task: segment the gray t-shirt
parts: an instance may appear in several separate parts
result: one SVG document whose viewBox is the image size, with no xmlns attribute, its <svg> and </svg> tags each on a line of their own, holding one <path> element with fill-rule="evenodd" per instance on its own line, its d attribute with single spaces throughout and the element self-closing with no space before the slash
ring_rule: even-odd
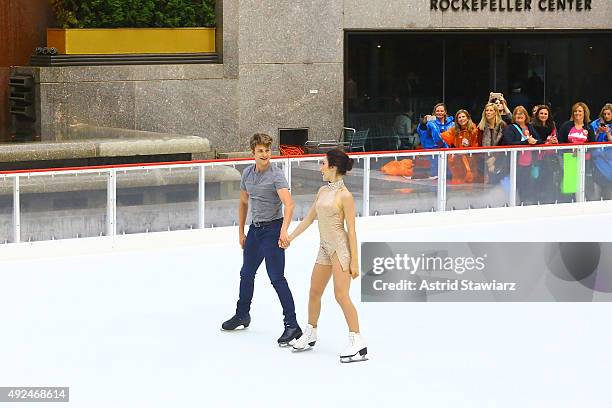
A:
<svg viewBox="0 0 612 408">
<path fill-rule="evenodd" d="M 256 172 L 256 165 L 252 164 L 245 168 L 242 174 L 240 189 L 248 192 L 252 217 L 252 222 L 264 222 L 278 219 L 283 217 L 282 207 L 282 203 L 277 192 L 278 189 L 289 188 L 288 184 L 285 178 L 283 171 L 274 164 L 270 164 L 266 170 L 262 173 Z"/>
</svg>

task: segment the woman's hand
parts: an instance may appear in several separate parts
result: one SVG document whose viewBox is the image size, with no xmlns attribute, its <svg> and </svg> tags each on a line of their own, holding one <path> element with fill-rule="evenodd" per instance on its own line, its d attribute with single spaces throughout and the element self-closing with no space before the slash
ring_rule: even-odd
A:
<svg viewBox="0 0 612 408">
<path fill-rule="evenodd" d="M 358 277 L 359 275 L 359 268 L 358 261 L 356 260 L 352 260 L 350 264 L 350 274 L 352 279 L 354 279 Z"/>
</svg>

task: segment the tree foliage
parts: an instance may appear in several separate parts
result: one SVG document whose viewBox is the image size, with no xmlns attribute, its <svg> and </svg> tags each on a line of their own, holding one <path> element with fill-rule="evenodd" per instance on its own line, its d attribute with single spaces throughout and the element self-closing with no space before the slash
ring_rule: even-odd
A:
<svg viewBox="0 0 612 408">
<path fill-rule="evenodd" d="M 50 0 L 51 4 L 61 28 L 105 28 L 128 27 L 209 27 L 215 25 L 215 0 Z"/>
</svg>

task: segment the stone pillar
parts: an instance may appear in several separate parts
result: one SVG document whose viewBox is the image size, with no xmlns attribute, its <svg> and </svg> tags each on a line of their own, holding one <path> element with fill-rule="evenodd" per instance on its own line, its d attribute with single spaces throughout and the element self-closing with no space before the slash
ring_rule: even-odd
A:
<svg viewBox="0 0 612 408">
<path fill-rule="evenodd" d="M 30 56 L 36 47 L 46 45 L 46 28 L 54 23 L 54 19 L 49 0 L 0 0 L 0 125 L 0 141 L 6 141 L 9 136 L 10 119 L 8 98 L 9 94 L 8 81 L 10 66 L 27 64 Z"/>
</svg>

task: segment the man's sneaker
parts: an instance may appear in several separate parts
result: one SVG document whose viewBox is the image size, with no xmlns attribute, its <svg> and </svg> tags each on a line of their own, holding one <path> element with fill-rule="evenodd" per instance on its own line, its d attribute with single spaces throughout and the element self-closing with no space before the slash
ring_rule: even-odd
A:
<svg viewBox="0 0 612 408">
<path fill-rule="evenodd" d="M 233 317 L 226 321 L 222 325 L 222 330 L 229 331 L 239 329 L 237 328 L 244 329 L 249 326 L 251 319 L 249 315 L 242 317 L 235 315 Z"/>
</svg>

